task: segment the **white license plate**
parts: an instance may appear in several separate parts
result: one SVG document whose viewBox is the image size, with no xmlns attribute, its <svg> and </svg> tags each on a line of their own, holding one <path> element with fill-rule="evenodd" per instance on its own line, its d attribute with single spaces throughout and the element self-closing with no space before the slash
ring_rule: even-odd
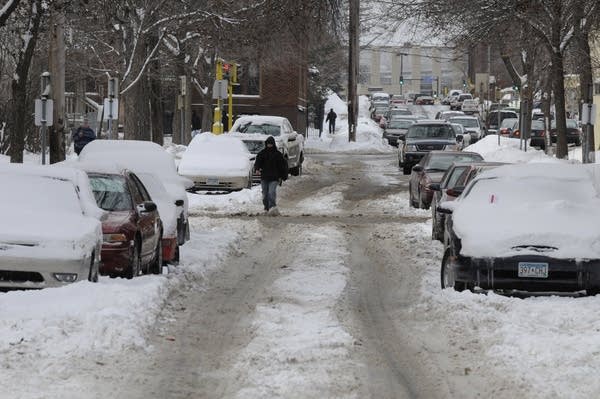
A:
<svg viewBox="0 0 600 399">
<path fill-rule="evenodd" d="M 219 179 L 217 178 L 207 178 L 207 185 L 219 185 Z"/>
<path fill-rule="evenodd" d="M 548 263 L 524 262 L 519 262 L 518 267 L 518 277 L 531 278 L 548 278 Z"/>
</svg>

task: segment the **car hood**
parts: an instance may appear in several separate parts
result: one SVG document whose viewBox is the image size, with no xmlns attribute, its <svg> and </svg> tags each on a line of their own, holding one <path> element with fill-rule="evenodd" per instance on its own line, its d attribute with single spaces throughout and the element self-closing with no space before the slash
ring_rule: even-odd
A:
<svg viewBox="0 0 600 399">
<path fill-rule="evenodd" d="M 407 129 L 388 128 L 387 128 L 385 130 L 386 133 L 397 134 L 406 134 L 407 130 Z"/>
<path fill-rule="evenodd" d="M 7 209 L 0 211 L 0 256 L 42 257 L 76 259 L 90 254 L 102 237 L 102 231 L 100 222 L 94 218 L 73 213 L 56 213 L 28 211 L 18 211 Z"/>
<path fill-rule="evenodd" d="M 408 145 L 429 145 L 427 144 L 436 145 L 449 145 L 456 144 L 456 140 L 454 139 L 435 139 L 427 138 L 423 139 L 407 138 L 406 143 Z"/>
<path fill-rule="evenodd" d="M 179 173 L 183 176 L 192 178 L 196 176 L 233 177 L 243 177 L 248 175 L 252 167 L 249 157 L 243 156 L 224 154 L 203 154 L 207 156 L 192 156 L 186 157 L 185 153 L 179 166 Z"/>
<path fill-rule="evenodd" d="M 597 227 L 600 223 L 600 214 L 597 210 L 600 204 L 595 203 L 595 209 L 587 203 L 577 203 L 561 201 L 548 202 L 539 204 L 526 204 L 518 208 L 509 210 L 495 209 L 494 203 L 489 203 L 484 206 L 468 207 L 461 201 L 454 201 L 453 228 L 462 245 L 461 254 L 465 256 L 478 257 L 506 257 L 522 255 L 541 255 L 562 259 L 600 259 L 600 233 Z"/>
</svg>

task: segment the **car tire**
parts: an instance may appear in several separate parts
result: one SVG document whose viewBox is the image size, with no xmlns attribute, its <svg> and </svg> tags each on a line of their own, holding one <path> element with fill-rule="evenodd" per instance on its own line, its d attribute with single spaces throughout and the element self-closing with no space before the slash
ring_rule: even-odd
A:
<svg viewBox="0 0 600 399">
<path fill-rule="evenodd" d="M 161 274 L 162 272 L 163 258 L 162 254 L 163 250 L 162 245 L 162 232 L 159 237 L 155 251 L 155 256 L 153 260 L 150 264 L 148 268 L 148 272 L 154 274 Z"/>
<path fill-rule="evenodd" d="M 95 262 L 95 257 L 94 253 L 92 253 L 91 258 L 90 271 L 89 269 L 88 281 L 96 283 L 97 281 L 98 283 L 99 273 L 99 267 L 97 262 Z"/>
<path fill-rule="evenodd" d="M 454 277 L 453 271 L 452 271 L 450 266 L 451 250 L 447 249 L 444 254 L 442 261 L 441 270 L 441 289 L 449 288 L 453 288 L 456 292 L 461 292 L 466 290 L 473 291 L 474 288 L 473 284 L 466 283 L 462 282 L 457 282 Z"/>
<path fill-rule="evenodd" d="M 139 275 L 141 270 L 141 250 L 139 240 L 136 239 L 135 245 L 133 249 L 133 258 L 129 260 L 131 261 L 127 269 L 125 274 L 126 278 L 130 279 L 135 277 Z"/>
<path fill-rule="evenodd" d="M 403 170 L 403 174 L 406 175 L 410 175 L 411 173 L 411 167 L 408 165 L 404 165 L 402 166 Z"/>
</svg>

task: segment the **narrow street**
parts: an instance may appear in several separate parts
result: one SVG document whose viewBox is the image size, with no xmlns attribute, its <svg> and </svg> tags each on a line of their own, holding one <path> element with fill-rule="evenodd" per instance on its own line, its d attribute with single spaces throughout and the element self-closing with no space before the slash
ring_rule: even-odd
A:
<svg viewBox="0 0 600 399">
<path fill-rule="evenodd" d="M 464 377 L 454 369 L 451 344 L 443 331 L 422 331 L 413 312 L 420 299 L 425 262 L 439 262 L 439 247 L 422 238 L 429 212 L 408 208 L 406 197 L 407 178 L 397 173 L 394 154 L 384 155 L 315 155 L 310 157 L 305 176 L 290 180 L 281 191 L 280 205 L 282 216 L 276 217 L 248 214 L 213 217 L 197 216 L 196 230 L 220 225 L 243 226 L 257 235 L 248 237 L 241 249 L 231 253 L 221 266 L 202 278 L 191 277 L 184 286 L 174 289 L 150 337 L 148 351 L 130 350 L 102 362 L 116 366 L 101 368 L 95 386 L 97 397 L 158 398 L 251 398 L 255 397 L 442 398 L 460 394 L 464 397 L 476 397 L 475 392 L 462 386 Z M 479 381 L 470 378 L 471 387 Z"/>
</svg>

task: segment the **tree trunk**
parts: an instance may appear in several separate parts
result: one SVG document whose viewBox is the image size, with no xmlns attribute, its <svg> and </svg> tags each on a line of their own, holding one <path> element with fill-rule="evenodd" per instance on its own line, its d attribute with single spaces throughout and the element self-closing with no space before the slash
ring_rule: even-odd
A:
<svg viewBox="0 0 600 399">
<path fill-rule="evenodd" d="M 212 131 L 213 115 L 212 97 L 209 92 L 208 94 L 203 96 L 202 117 L 202 132 L 208 132 Z"/>
<path fill-rule="evenodd" d="M 57 5 L 57 9 L 53 12 L 50 27 L 50 59 L 49 63 L 50 67 L 52 92 L 52 97 L 54 101 L 54 109 L 53 116 L 54 124 L 48 129 L 50 159 L 50 163 L 56 163 L 65 160 L 65 147 L 64 143 L 65 129 L 65 53 L 64 32 L 65 18 L 62 1 Z"/>
<path fill-rule="evenodd" d="M 152 131 L 152 141 L 162 146 L 164 142 L 164 133 L 163 129 L 164 109 L 162 95 L 162 87 L 160 78 L 161 76 L 161 68 L 160 61 L 157 59 L 151 63 L 148 75 L 149 75 L 150 100 Z M 154 47 L 158 40 L 158 36 L 156 35 L 151 38 L 151 42 L 149 47 Z"/>
<path fill-rule="evenodd" d="M 589 41 L 589 31 L 581 31 L 578 40 L 578 45 L 579 73 L 581 98 L 586 102 L 593 102 L 593 79 L 592 66 L 591 51 Z M 588 151 L 592 152 L 596 150 L 595 143 L 595 139 L 594 134 L 589 134 L 587 144 Z M 582 111 L 580 105 L 579 110 L 579 115 L 581 115 Z M 586 148 L 585 144 L 582 148 Z M 591 131 L 594 131 L 592 127 Z"/>
<path fill-rule="evenodd" d="M 8 123 L 10 138 L 10 147 L 8 152 L 12 163 L 23 163 L 23 152 L 25 148 L 25 140 L 28 124 L 26 119 L 31 117 L 31 105 L 27 94 L 29 71 L 38 37 L 39 29 L 43 13 L 42 14 L 41 0 L 31 2 L 30 27 L 31 38 L 26 42 L 23 36 L 23 50 L 20 52 L 13 80 L 11 84 L 12 98 L 12 111 L 8 119 Z"/>
<path fill-rule="evenodd" d="M 124 103 L 125 119 L 124 123 L 125 133 L 125 139 L 132 140 L 140 140 L 151 141 L 151 123 L 150 106 L 148 85 L 146 76 L 143 76 L 137 84 L 130 89 L 122 98 Z"/>
<path fill-rule="evenodd" d="M 560 159 L 566 159 L 568 156 L 568 150 L 566 132 L 566 111 L 565 100 L 564 77 L 564 71 L 563 54 L 554 50 L 551 55 L 552 68 L 551 77 L 553 87 L 555 107 L 555 116 L 557 135 L 556 157 Z"/>
</svg>

